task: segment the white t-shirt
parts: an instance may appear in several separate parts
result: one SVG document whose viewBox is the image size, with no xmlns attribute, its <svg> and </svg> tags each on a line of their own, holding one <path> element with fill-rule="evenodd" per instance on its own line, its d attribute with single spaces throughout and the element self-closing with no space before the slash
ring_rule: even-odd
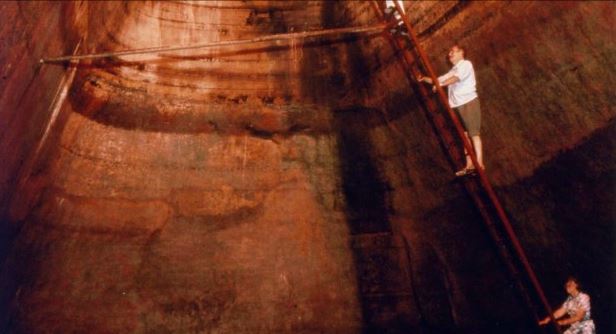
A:
<svg viewBox="0 0 616 334">
<path fill-rule="evenodd" d="M 448 86 L 448 96 L 450 107 L 454 108 L 465 104 L 477 98 L 475 76 L 473 66 L 471 62 L 465 59 L 463 59 L 453 66 L 451 70 L 437 79 L 441 85 L 446 80 L 454 76 L 458 77 L 460 81 L 457 82 Z"/>
</svg>

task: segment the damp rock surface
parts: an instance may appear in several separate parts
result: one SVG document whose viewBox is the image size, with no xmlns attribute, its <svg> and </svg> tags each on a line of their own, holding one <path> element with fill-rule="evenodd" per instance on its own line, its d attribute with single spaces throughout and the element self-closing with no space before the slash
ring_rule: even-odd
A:
<svg viewBox="0 0 616 334">
<path fill-rule="evenodd" d="M 54 98 L 71 67 L 66 63 L 38 64 L 40 58 L 74 53 L 81 54 L 248 39 L 269 35 L 380 23 L 378 12 L 371 1 L 247 1 L 119 2 L 2 2 L 0 17 L 5 24 L 0 29 L 0 215 L 1 221 L 0 328 L 9 333 L 77 332 L 314 333 L 533 333 L 537 328 L 469 197 L 453 176 L 454 164 L 447 158 L 419 95 L 386 34 L 340 35 L 233 46 L 79 60 L 65 100 L 54 110 Z M 445 54 L 454 42 L 463 46 L 475 67 L 483 115 L 482 133 L 488 174 L 553 306 L 564 300 L 563 281 L 570 274 L 578 275 L 593 299 L 593 315 L 601 333 L 613 330 L 613 250 L 614 132 L 614 2 L 419 2 L 407 3 L 407 13 L 437 73 L 448 71 Z"/>
</svg>

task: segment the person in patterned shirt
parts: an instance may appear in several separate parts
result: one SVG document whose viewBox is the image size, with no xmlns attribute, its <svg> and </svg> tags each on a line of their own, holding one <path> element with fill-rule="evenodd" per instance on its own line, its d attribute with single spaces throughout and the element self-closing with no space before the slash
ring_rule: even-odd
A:
<svg viewBox="0 0 616 334">
<path fill-rule="evenodd" d="M 563 326 L 569 325 L 569 328 L 563 334 L 595 334 L 595 325 L 591 317 L 591 309 L 590 298 L 587 294 L 580 291 L 580 285 L 578 280 L 573 277 L 569 277 L 566 282 L 565 288 L 569 296 L 567 298 L 561 307 L 553 313 L 554 319 L 557 319 L 557 324 Z M 550 317 L 547 317 L 538 322 L 540 325 L 544 325 L 550 322 Z"/>
</svg>

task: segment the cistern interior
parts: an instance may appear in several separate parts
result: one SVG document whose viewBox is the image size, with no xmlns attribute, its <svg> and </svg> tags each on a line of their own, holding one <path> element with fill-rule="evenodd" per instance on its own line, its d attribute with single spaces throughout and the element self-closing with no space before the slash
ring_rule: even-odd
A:
<svg viewBox="0 0 616 334">
<path fill-rule="evenodd" d="M 616 110 L 616 76 L 615 3 L 598 1 L 401 1 L 409 33 L 390 32 L 391 20 L 384 16 L 385 1 L 7 1 L 0 5 L 0 333 L 556 333 L 554 326 L 537 326 L 537 320 L 548 315 L 541 297 L 556 310 L 568 296 L 563 284 L 573 274 L 592 301 L 592 315 L 598 334 L 615 332 Z M 450 71 L 447 55 L 452 45 L 460 45 L 474 67 L 480 104 L 485 168 L 480 175 L 454 176 L 459 162 L 449 156 L 440 128 L 450 129 L 460 158 L 464 147 L 444 109 L 432 110 L 426 98 L 438 102 L 438 95 L 409 72 L 412 66 L 427 71 L 417 50 L 423 51 L 437 75 Z M 486 204 L 496 226 L 491 230 L 467 183 L 477 182 L 481 200 L 488 199 L 484 175 L 509 222 L 503 226 L 492 198 Z M 443 114 L 445 126 L 434 120 L 434 111 Z M 491 232 L 502 232 L 504 246 Z M 511 258 L 503 258 L 501 246 L 506 248 Z M 525 257 L 516 252 L 517 241 Z"/>
</svg>

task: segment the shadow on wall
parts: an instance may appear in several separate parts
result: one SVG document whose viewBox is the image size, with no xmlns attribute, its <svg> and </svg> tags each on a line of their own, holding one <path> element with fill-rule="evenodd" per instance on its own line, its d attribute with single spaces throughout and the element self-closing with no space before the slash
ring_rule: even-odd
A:
<svg viewBox="0 0 616 334">
<path fill-rule="evenodd" d="M 507 265 L 500 256 L 497 244 L 491 239 L 478 211 L 465 193 L 460 195 L 429 211 L 421 219 L 421 231 L 417 232 L 423 239 L 429 240 L 431 244 L 423 245 L 422 239 L 412 245 L 415 257 L 414 265 L 417 284 L 421 289 L 418 294 L 429 324 L 433 326 L 438 326 L 448 320 L 436 296 L 443 293 L 440 288 L 448 291 L 441 299 L 448 297 L 451 307 L 450 317 L 454 323 L 450 329 L 452 333 L 500 333 L 521 334 L 540 333 L 535 323 L 531 312 L 507 269 Z M 439 276 L 442 280 L 442 287 L 436 287 Z"/>
<path fill-rule="evenodd" d="M 439 259 L 433 246 L 425 242 L 408 242 L 399 235 L 392 232 L 392 210 L 390 200 L 392 189 L 379 167 L 382 162 L 376 155 L 378 151 L 370 137 L 370 129 L 382 125 L 378 111 L 360 107 L 351 109 L 335 111 L 335 116 L 342 188 L 346 204 L 345 211 L 347 223 L 351 232 L 352 248 L 363 318 L 362 328 L 364 333 L 457 333 L 451 305 L 451 293 L 444 263 Z"/>
<path fill-rule="evenodd" d="M 354 235 L 358 234 L 391 232 L 386 201 L 387 185 L 377 169 L 376 160 L 373 156 L 374 149 L 364 124 L 362 124 L 366 117 L 362 115 L 371 112 L 368 110 L 347 110 L 335 112 L 335 116 L 341 167 L 342 185 L 347 207 L 346 211 L 351 233 Z"/>
<path fill-rule="evenodd" d="M 592 297 L 592 315 L 596 324 L 598 333 L 613 333 L 616 325 L 614 321 L 615 299 L 616 264 L 614 260 L 616 240 L 616 199 L 613 195 L 616 187 L 616 120 L 612 120 L 608 126 L 596 131 L 577 147 L 562 153 L 539 168 L 532 176 L 502 190 L 507 196 L 516 200 L 518 205 L 525 208 L 528 218 L 519 220 L 528 225 L 520 227 L 537 235 L 534 247 L 541 247 L 530 251 L 541 265 L 536 267 L 540 277 L 545 283 L 546 292 L 553 306 L 558 306 L 566 297 L 563 287 L 563 283 L 568 275 L 574 275 L 579 278 L 585 291 Z M 551 247 L 545 247 L 554 242 L 559 242 L 559 246 L 564 249 L 564 254 L 558 253 Z M 562 240 L 544 240 L 546 233 L 542 231 L 553 231 L 554 236 L 562 238 Z M 535 211 L 545 212 L 545 216 L 538 216 Z"/>
<path fill-rule="evenodd" d="M 346 204 L 345 210 L 346 218 L 353 241 L 358 241 L 356 245 L 352 245 L 353 254 L 359 293 L 358 297 L 361 303 L 363 322 L 362 326 L 365 332 L 378 332 L 380 322 L 380 329 L 398 327 L 401 331 L 405 326 L 404 319 L 397 319 L 397 324 L 383 324 L 382 308 L 395 308 L 395 304 L 389 305 L 386 300 L 378 300 L 369 296 L 379 291 L 385 277 L 392 275 L 393 268 L 397 267 L 389 257 L 387 251 L 379 247 L 360 246 L 362 236 L 367 240 L 389 240 L 391 229 L 386 201 L 387 187 L 375 164 L 375 160 L 371 155 L 374 151 L 367 132 L 368 128 L 362 122 L 370 111 L 362 109 L 335 111 L 335 123 L 338 130 L 337 137 L 342 188 Z"/>
<path fill-rule="evenodd" d="M 390 201 L 392 188 L 382 170 L 382 159 L 378 157 L 379 148 L 371 137 L 371 129 L 385 126 L 381 113 L 377 110 L 358 106 L 354 106 L 346 109 L 333 111 L 334 127 L 336 131 L 340 168 L 341 188 L 345 201 L 345 214 L 351 237 L 351 243 L 358 287 L 358 296 L 362 309 L 362 332 L 370 333 L 448 333 L 444 331 L 431 330 L 421 320 L 421 311 L 411 280 L 413 273 L 410 265 L 413 260 L 409 244 L 399 235 L 392 233 L 391 215 L 393 210 Z M 331 70 L 319 83 L 319 88 L 303 80 L 303 96 L 316 100 L 324 97 L 335 98 L 335 94 L 347 91 L 351 86 L 364 87 L 361 83 L 370 77 L 369 67 L 357 42 L 346 43 L 340 50 L 324 49 L 322 54 L 307 58 L 303 70 L 308 78 L 314 66 L 309 59 L 325 58 L 332 65 Z M 432 282 L 431 286 L 438 291 L 431 296 L 448 305 L 447 289 L 442 285 L 441 267 L 431 262 L 434 258 L 429 256 L 433 250 L 421 259 L 431 263 L 423 263 L 432 276 L 438 276 L 438 282 Z M 330 2 L 324 5 L 323 18 L 324 28 L 335 28 L 345 19 L 340 14 L 340 4 Z"/>
<path fill-rule="evenodd" d="M 371 137 L 372 130 L 384 126 L 380 111 L 359 106 L 353 106 L 333 112 L 335 134 L 337 138 L 340 167 L 341 190 L 345 201 L 344 213 L 351 233 L 352 249 L 359 291 L 358 296 L 362 309 L 362 332 L 374 333 L 494 333 L 495 327 L 501 333 L 525 333 L 498 317 L 494 321 L 460 320 L 458 303 L 454 299 L 449 264 L 438 255 L 442 248 L 448 248 L 448 234 L 437 231 L 432 236 L 420 235 L 429 241 L 399 244 L 395 239 L 400 237 L 392 233 L 392 217 L 395 213 L 390 200 L 393 189 L 383 172 L 384 158 L 379 156 L 380 149 Z M 350 87 L 349 82 L 358 83 L 370 77 L 366 60 L 356 43 L 347 43 L 345 54 L 332 48 L 304 50 L 300 82 L 302 99 L 325 103 L 335 99 L 336 94 Z M 344 22 L 336 3 L 332 2 L 325 5 L 323 15 L 324 28 L 332 28 L 340 22 Z M 488 297 L 481 293 L 481 286 L 477 286 L 476 299 L 486 299 L 485 304 L 492 304 Z M 321 61 L 332 64 L 328 71 L 316 72 Z M 474 329 L 462 329 L 459 322 L 474 324 Z M 477 262 L 475 271 L 468 275 L 472 277 L 483 269 Z M 495 272 L 499 270 L 498 263 L 489 263 Z M 467 269 L 457 267 L 459 273 L 468 273 Z M 469 256 L 464 260 L 472 262 L 474 258 Z M 485 251 L 490 246 L 473 250 Z M 395 111 L 405 112 L 403 106 Z M 448 211 L 445 216 L 456 214 Z M 415 274 L 415 285 L 411 280 Z"/>
</svg>

